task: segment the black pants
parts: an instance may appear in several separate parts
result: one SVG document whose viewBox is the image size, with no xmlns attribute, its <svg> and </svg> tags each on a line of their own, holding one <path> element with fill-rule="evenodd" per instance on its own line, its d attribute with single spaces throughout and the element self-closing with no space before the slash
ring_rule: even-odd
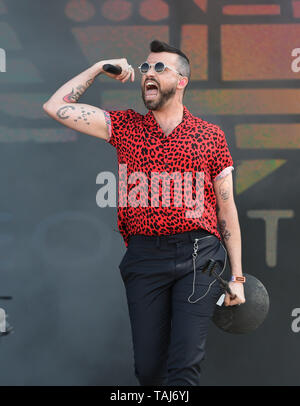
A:
<svg viewBox="0 0 300 406">
<path fill-rule="evenodd" d="M 182 386 L 199 385 L 201 370 L 200 366 L 205 354 L 205 346 L 209 323 L 218 299 L 223 292 L 218 281 L 207 273 L 201 272 L 210 257 L 217 261 L 216 271 L 219 275 L 223 273 L 226 265 L 227 252 L 223 245 L 217 237 L 204 230 L 198 230 L 170 236 L 153 236 L 135 235 L 130 238 L 127 250 L 119 266 L 121 276 L 125 286 L 131 326 L 134 356 L 134 365 L 135 375 L 142 386 L 159 385 Z M 194 271 L 192 255 L 194 251 L 195 238 L 199 239 Z"/>
</svg>

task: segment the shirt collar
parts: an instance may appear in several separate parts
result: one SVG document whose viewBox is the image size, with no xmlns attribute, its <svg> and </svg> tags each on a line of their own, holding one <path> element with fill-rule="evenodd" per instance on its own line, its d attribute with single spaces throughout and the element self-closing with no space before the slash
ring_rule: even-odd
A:
<svg viewBox="0 0 300 406">
<path fill-rule="evenodd" d="M 149 110 L 147 114 L 144 117 L 144 123 L 149 126 L 157 126 L 158 124 L 155 118 L 152 110 Z M 186 106 L 183 106 L 183 117 L 182 122 L 178 125 L 182 125 L 182 124 L 187 122 L 192 119 L 192 115 L 189 111 Z"/>
</svg>

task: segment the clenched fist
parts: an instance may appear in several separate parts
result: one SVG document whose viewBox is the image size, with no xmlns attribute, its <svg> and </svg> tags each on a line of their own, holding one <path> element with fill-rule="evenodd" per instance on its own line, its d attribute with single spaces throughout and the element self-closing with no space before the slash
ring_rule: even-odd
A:
<svg viewBox="0 0 300 406">
<path fill-rule="evenodd" d="M 126 58 L 123 58 L 119 59 L 114 59 L 102 61 L 98 62 L 97 64 L 99 67 L 99 73 L 102 73 L 116 80 L 120 81 L 124 84 L 130 78 L 132 83 L 133 82 L 135 78 L 135 72 L 133 68 L 128 63 L 127 59 Z M 122 71 L 121 74 L 117 75 L 109 73 L 103 70 L 103 65 L 106 65 L 104 64 L 109 64 L 121 67 Z"/>
</svg>

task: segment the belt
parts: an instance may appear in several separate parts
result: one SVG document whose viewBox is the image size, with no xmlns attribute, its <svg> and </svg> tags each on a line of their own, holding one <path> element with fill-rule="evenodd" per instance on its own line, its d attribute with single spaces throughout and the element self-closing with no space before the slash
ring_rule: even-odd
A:
<svg viewBox="0 0 300 406">
<path fill-rule="evenodd" d="M 132 241 L 144 241 L 155 242 L 157 245 L 162 242 L 173 243 L 184 241 L 194 241 L 194 239 L 200 237 L 208 235 L 212 235 L 211 233 L 204 229 L 197 229 L 199 230 L 194 230 L 176 234 L 166 235 L 147 235 L 139 234 L 131 235 L 129 238 L 129 242 Z"/>
</svg>

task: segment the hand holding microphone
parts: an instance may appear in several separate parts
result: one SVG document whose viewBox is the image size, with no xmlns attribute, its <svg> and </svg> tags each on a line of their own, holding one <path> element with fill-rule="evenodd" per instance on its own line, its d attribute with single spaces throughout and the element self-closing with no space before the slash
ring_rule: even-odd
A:
<svg viewBox="0 0 300 406">
<path fill-rule="evenodd" d="M 126 58 L 121 58 L 123 59 L 115 59 L 103 61 L 101 63 L 102 66 L 101 71 L 108 76 L 124 83 L 129 79 L 133 82 L 135 78 L 135 74 L 134 70 L 131 65 L 129 65 Z"/>
</svg>

